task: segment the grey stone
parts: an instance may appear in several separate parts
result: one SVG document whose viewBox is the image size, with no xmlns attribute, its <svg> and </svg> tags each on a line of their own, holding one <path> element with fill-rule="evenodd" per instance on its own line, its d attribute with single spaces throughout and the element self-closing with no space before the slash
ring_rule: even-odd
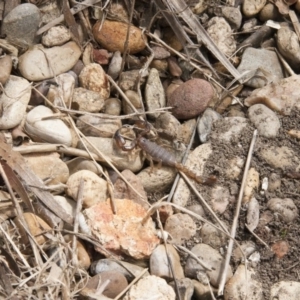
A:
<svg viewBox="0 0 300 300">
<path fill-rule="evenodd" d="M 260 88 L 271 82 L 275 82 L 283 78 L 284 78 L 283 73 L 277 54 L 273 51 L 262 49 L 257 49 L 249 47 L 243 53 L 241 62 L 237 69 L 241 73 L 249 71 L 253 71 L 257 70 L 253 78 L 252 78 L 246 82 L 245 81 L 245 85 L 255 88 Z"/>
<path fill-rule="evenodd" d="M 249 114 L 249 118 L 253 124 L 254 124 L 257 129 L 260 136 L 263 136 L 269 138 L 275 138 L 277 135 L 281 125 L 279 119 L 274 111 L 270 109 L 266 106 L 262 104 L 256 104 L 252 106 L 251 106 L 248 111 Z"/>
<path fill-rule="evenodd" d="M 240 28 L 242 21 L 242 15 L 240 9 L 237 7 L 233 7 L 226 6 L 222 7 L 222 12 L 223 16 L 233 29 L 237 29 Z"/>
<path fill-rule="evenodd" d="M 8 13 L 5 17 L 3 21 L 1 34 L 5 34 L 8 41 L 19 48 L 27 48 L 33 44 L 35 36 L 39 26 L 40 20 L 40 12 L 38 8 L 34 5 L 30 3 L 25 3 L 18 6 Z"/>
<path fill-rule="evenodd" d="M 200 140 L 203 143 L 207 142 L 208 138 L 208 136 L 210 133 L 212 129 L 213 123 L 217 120 L 221 118 L 221 115 L 212 109 L 211 108 L 207 108 L 204 112 L 198 124 L 197 128 Z"/>
<path fill-rule="evenodd" d="M 204 244 L 198 244 L 192 248 L 191 251 L 194 254 L 204 263 L 202 264 L 201 264 L 192 257 L 190 255 L 188 258 L 185 267 L 185 273 L 187 277 L 200 280 L 199 279 L 203 278 L 205 279 L 204 283 L 207 283 L 207 277 L 209 278 L 210 282 L 214 287 L 218 286 L 220 279 L 220 275 L 223 269 L 224 259 L 219 252 L 208 245 Z M 226 278 L 227 280 L 232 277 L 232 270 L 229 265 Z M 207 266 L 210 270 L 206 269 Z M 206 267 L 202 266 L 205 265 Z"/>
<path fill-rule="evenodd" d="M 179 254 L 173 246 L 167 243 L 167 255 L 165 245 L 162 244 L 157 246 L 150 256 L 150 271 L 151 275 L 154 275 L 163 278 L 168 281 L 173 280 L 173 275 L 171 271 L 169 260 L 170 258 L 174 272 L 175 278 L 180 279 L 184 278 L 184 274 L 182 266 L 181 266 Z M 168 258 L 169 255 L 169 259 Z"/>
</svg>

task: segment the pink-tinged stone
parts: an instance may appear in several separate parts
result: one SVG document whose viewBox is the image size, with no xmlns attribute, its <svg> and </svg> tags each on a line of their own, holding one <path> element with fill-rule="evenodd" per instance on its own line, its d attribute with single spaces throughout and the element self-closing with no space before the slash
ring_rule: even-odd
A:
<svg viewBox="0 0 300 300">
<path fill-rule="evenodd" d="M 300 109 L 300 95 L 297 87 L 299 86 L 300 82 L 300 75 L 295 75 L 285 78 L 275 83 L 271 83 L 262 88 L 256 89 L 252 92 L 250 96 L 245 99 L 245 106 L 251 106 L 258 103 L 266 105 L 267 107 L 284 115 L 289 115 L 294 108 Z"/>
<path fill-rule="evenodd" d="M 184 120 L 193 118 L 197 116 L 205 110 L 209 104 L 209 102 L 213 99 L 215 94 L 212 86 L 209 82 L 202 79 L 192 79 L 182 84 L 172 93 L 168 99 L 168 106 L 172 106 L 172 113 L 176 118 Z"/>
<path fill-rule="evenodd" d="M 106 250 L 119 255 L 128 255 L 136 259 L 144 259 L 149 257 L 156 246 L 160 243 L 159 239 L 156 235 L 155 225 L 150 217 L 143 226 L 141 223 L 147 212 L 142 206 L 130 200 L 124 199 L 116 199 L 114 200 L 116 207 L 116 214 L 113 213 L 110 199 L 107 199 L 105 202 L 97 204 L 85 210 L 86 222 L 90 229 L 92 234 Z M 106 255 L 100 247 L 95 247 L 96 250 Z"/>
</svg>

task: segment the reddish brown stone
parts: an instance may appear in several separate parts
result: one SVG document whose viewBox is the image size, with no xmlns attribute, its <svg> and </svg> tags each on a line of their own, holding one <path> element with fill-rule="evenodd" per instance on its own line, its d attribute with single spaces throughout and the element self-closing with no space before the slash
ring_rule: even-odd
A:
<svg viewBox="0 0 300 300">
<path fill-rule="evenodd" d="M 182 120 L 189 119 L 196 117 L 202 112 L 206 109 L 209 103 L 214 97 L 214 89 L 210 83 L 202 79 L 192 79 L 182 84 L 172 93 L 168 100 L 168 106 L 173 107 L 172 112 L 175 117 Z"/>
</svg>

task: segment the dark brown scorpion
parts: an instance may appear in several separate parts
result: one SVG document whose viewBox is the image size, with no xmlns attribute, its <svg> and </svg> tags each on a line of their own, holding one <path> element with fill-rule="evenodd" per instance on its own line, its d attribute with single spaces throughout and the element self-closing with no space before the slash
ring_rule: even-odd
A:
<svg viewBox="0 0 300 300">
<path fill-rule="evenodd" d="M 136 123 L 134 128 L 138 128 L 139 129 L 144 128 L 137 136 L 137 137 L 130 145 L 126 145 L 126 141 L 120 133 L 120 129 L 115 132 L 114 138 L 119 148 L 125 151 L 129 151 L 133 150 L 138 145 L 146 154 L 149 157 L 160 164 L 161 164 L 176 168 L 177 170 L 182 172 L 197 182 L 202 184 L 211 185 L 216 182 L 216 176 L 210 176 L 206 178 L 199 176 L 182 164 L 177 161 L 175 156 L 164 148 L 144 137 L 144 136 L 150 132 L 150 126 L 148 122 L 143 122 L 141 121 Z"/>
</svg>

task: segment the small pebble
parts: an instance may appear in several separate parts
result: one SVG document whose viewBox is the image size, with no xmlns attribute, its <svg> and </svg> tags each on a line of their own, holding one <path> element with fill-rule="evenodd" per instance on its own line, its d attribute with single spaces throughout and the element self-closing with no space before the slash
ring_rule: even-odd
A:
<svg viewBox="0 0 300 300">
<path fill-rule="evenodd" d="M 266 0 L 244 0 L 243 2 L 242 9 L 243 15 L 249 18 L 250 17 L 252 17 L 258 14 L 266 4 Z"/>
<path fill-rule="evenodd" d="M 123 53 L 125 49 L 124 47 L 126 40 L 128 25 L 122 22 L 107 20 L 107 19 L 103 22 L 98 22 L 94 25 L 93 30 L 93 34 L 97 42 L 100 42 L 101 46 L 111 52 L 119 51 Z M 142 31 L 138 28 L 131 24 L 130 25 L 130 29 L 128 47 L 129 54 L 133 54 L 142 51 L 146 46 L 145 42 L 147 41 L 146 36 L 142 34 Z"/>
<path fill-rule="evenodd" d="M 150 70 L 145 89 L 145 100 L 147 108 L 149 112 L 156 110 L 154 109 L 164 108 L 166 105 L 166 101 L 165 92 L 162 85 L 159 75 L 159 73 L 156 69 L 152 68 Z M 149 116 L 156 118 L 159 116 L 159 113 L 154 113 L 148 116 L 151 117 Z"/>
<path fill-rule="evenodd" d="M 64 44 L 70 40 L 71 39 L 71 35 L 70 30 L 68 30 L 65 26 L 59 25 L 60 26 L 55 26 L 50 28 L 42 37 L 42 44 L 47 47 L 60 46 Z"/>
<path fill-rule="evenodd" d="M 171 215 L 166 221 L 164 228 L 164 230 L 168 232 L 171 236 L 171 242 L 173 243 L 182 245 L 183 243 L 191 238 L 195 235 L 196 231 L 196 225 L 192 218 L 189 215 L 181 213 L 176 213 L 178 214 Z"/>
<path fill-rule="evenodd" d="M 151 275 L 154 275 L 163 278 L 168 281 L 172 280 L 174 278 L 172 273 L 170 269 L 170 263 L 169 261 L 170 258 L 174 272 L 174 274 L 176 279 L 180 279 L 184 278 L 184 273 L 181 264 L 179 255 L 175 248 L 171 245 L 167 243 L 167 251 L 169 258 L 167 256 L 166 252 L 165 245 L 162 244 L 155 248 L 151 255 L 150 260 L 150 271 Z"/>
<path fill-rule="evenodd" d="M 168 104 L 166 105 L 173 107 L 172 112 L 175 117 L 183 120 L 190 119 L 197 116 L 206 109 L 210 102 L 214 97 L 214 91 L 212 85 L 208 82 L 204 80 L 200 79 L 191 79 L 181 85 L 172 93 L 168 99 Z"/>
<path fill-rule="evenodd" d="M 279 219 L 286 223 L 290 223 L 294 221 L 295 219 L 299 217 L 298 210 L 298 209 L 293 200 L 289 198 L 283 198 L 285 199 L 277 198 L 272 198 L 267 202 L 267 207 L 274 213 L 278 215 Z"/>
<path fill-rule="evenodd" d="M 218 286 L 220 279 L 220 275 L 223 268 L 224 258 L 218 253 L 220 252 L 205 244 L 196 244 L 190 251 L 199 258 L 206 266 L 210 268 L 210 270 L 207 270 L 198 262 L 191 256 L 188 257 L 185 267 L 185 272 L 186 276 L 190 278 L 194 278 L 199 280 L 199 276 L 202 272 L 206 272 L 208 277 L 210 282 L 214 287 Z M 232 273 L 231 266 L 229 266 L 226 276 L 227 280 L 232 277 Z"/>
<path fill-rule="evenodd" d="M 232 34 L 232 30 L 230 26 L 224 18 L 220 17 L 214 17 L 209 20 L 207 27 L 208 25 L 207 32 L 211 38 L 215 43 L 219 50 L 225 54 L 225 55 L 230 56 L 236 51 L 236 42 Z"/>
<path fill-rule="evenodd" d="M 221 118 L 221 115 L 212 109 L 211 108 L 207 108 L 204 112 L 198 124 L 197 129 L 199 136 L 201 142 L 203 143 L 207 142 L 209 134 L 211 133 L 212 127 L 215 121 Z"/>
<path fill-rule="evenodd" d="M 82 204 L 84 208 L 90 207 L 100 202 L 104 202 L 107 198 L 107 182 L 92 172 L 87 170 L 81 170 L 71 175 L 66 183 L 67 187 L 65 192 L 76 201 L 78 200 L 78 192 L 80 187 L 81 181 L 84 183 L 83 187 L 83 191 Z"/>
<path fill-rule="evenodd" d="M 300 45 L 297 34 L 286 26 L 280 28 L 277 32 L 276 41 L 277 39 L 277 46 L 280 53 L 283 57 L 287 59 L 290 64 L 292 68 L 294 68 L 298 69 L 297 65 L 299 65 L 300 61 Z"/>
<path fill-rule="evenodd" d="M 230 25 L 231 25 L 232 29 L 234 29 L 236 30 L 240 28 L 242 23 L 242 15 L 240 9 L 237 7 L 223 6 L 222 8 L 222 12 L 223 16 Z"/>
<path fill-rule="evenodd" d="M 85 88 L 92 91 L 97 92 L 104 100 L 108 98 L 110 94 L 110 87 L 109 82 L 103 69 L 100 65 L 95 63 L 92 63 L 84 67 L 79 76 L 79 80 L 81 87 Z"/>
<path fill-rule="evenodd" d="M 250 120 L 255 126 L 258 130 L 258 134 L 265 137 L 270 138 L 274 138 L 276 137 L 281 126 L 280 123 L 279 119 L 274 111 L 273 111 L 266 106 L 262 104 L 255 104 L 248 109 L 249 118 Z"/>
</svg>

